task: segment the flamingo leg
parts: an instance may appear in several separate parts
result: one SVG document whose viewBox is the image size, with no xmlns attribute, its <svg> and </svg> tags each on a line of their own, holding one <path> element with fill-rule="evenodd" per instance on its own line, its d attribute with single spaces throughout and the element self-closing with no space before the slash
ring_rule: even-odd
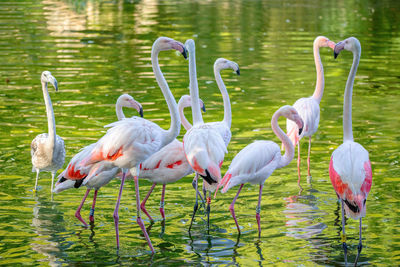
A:
<svg viewBox="0 0 400 267">
<path fill-rule="evenodd" d="M 345 201 L 341 200 L 342 208 L 342 232 L 343 230 L 342 239 L 342 244 L 344 252 L 345 264 L 346 267 L 347 265 L 347 246 L 346 242 L 345 225 L 345 215 L 344 206 L 344 202 Z"/>
<path fill-rule="evenodd" d="M 195 183 L 196 199 L 195 204 L 193 210 L 193 212 L 188 232 L 190 233 L 194 219 L 196 213 L 198 208 L 198 195 L 200 195 L 200 193 L 198 191 L 198 173 L 196 173 L 195 176 Z"/>
<path fill-rule="evenodd" d="M 311 135 L 309 138 L 308 152 L 307 163 L 308 168 L 307 166 L 308 174 L 308 180 L 310 180 L 312 176 L 311 177 L 310 168 L 310 161 L 311 145 Z"/>
<path fill-rule="evenodd" d="M 207 211 L 206 209 L 207 217 L 207 232 L 209 233 L 210 226 L 210 222 L 209 218 L 210 216 L 210 212 L 211 196 L 211 192 L 209 192 L 209 195 L 206 200 L 207 204 Z M 207 192 L 204 193 L 207 194 Z"/>
<path fill-rule="evenodd" d="M 165 203 L 164 200 L 165 196 L 165 192 L 166 184 L 163 184 L 162 193 L 160 204 L 160 208 L 159 208 L 161 215 L 163 219 L 164 222 L 165 220 L 165 214 L 164 207 Z"/>
<path fill-rule="evenodd" d="M 140 208 L 146 215 L 150 220 L 151 222 L 155 221 L 153 219 L 147 211 L 145 207 L 146 202 L 153 190 L 157 184 L 155 183 L 153 183 L 153 184 L 146 196 L 143 200 L 141 204 L 140 203 Z"/>
<path fill-rule="evenodd" d="M 300 168 L 300 160 L 301 162 L 300 157 L 300 141 L 298 141 L 298 157 L 297 161 L 298 175 L 298 185 L 301 190 L 302 190 L 302 188 L 300 184 L 301 177 Z"/>
<path fill-rule="evenodd" d="M 119 227 L 118 229 L 119 223 L 119 217 L 118 212 L 121 198 L 125 180 L 127 172 L 127 170 L 125 169 L 123 169 L 123 176 L 122 176 L 120 188 L 118 197 L 117 202 L 115 207 L 113 216 L 114 220 L 116 235 L 117 248 L 119 248 Z"/>
<path fill-rule="evenodd" d="M 235 215 L 234 206 L 235 203 L 244 185 L 245 184 L 241 184 L 238 191 L 231 204 L 230 205 L 230 212 L 235 222 L 239 235 L 241 234 L 240 228 Z"/>
<path fill-rule="evenodd" d="M 55 172 L 51 172 L 52 179 L 51 186 L 51 192 L 53 192 L 54 184 L 54 182 Z"/>
<path fill-rule="evenodd" d="M 135 187 L 136 195 L 137 216 L 137 222 L 139 225 L 145 237 L 150 248 L 153 254 L 155 252 L 148 234 L 146 230 L 142 219 L 140 213 L 140 198 L 139 191 L 138 176 L 134 176 Z"/>
<path fill-rule="evenodd" d="M 80 212 L 85 201 L 91 189 L 87 189 L 85 194 L 78 208 L 75 213 L 75 217 L 84 224 L 85 227 L 89 226 L 88 225 L 84 220 L 81 215 Z"/>
<path fill-rule="evenodd" d="M 359 238 L 358 251 L 354 265 L 355 266 L 357 266 L 357 264 L 362 248 L 362 218 L 360 218 L 359 223 Z"/>
<path fill-rule="evenodd" d="M 260 219 L 261 203 L 261 199 L 262 195 L 263 185 L 260 184 L 259 192 L 258 205 L 256 209 L 256 218 L 258 226 L 259 238 L 261 237 L 261 232 Z"/>
<path fill-rule="evenodd" d="M 205 207 L 205 201 L 203 197 L 200 193 L 200 192 L 197 191 L 196 186 L 196 175 L 192 182 L 193 189 L 194 188 L 197 192 L 196 191 L 196 195 L 197 193 L 200 198 L 204 207 Z"/>
<path fill-rule="evenodd" d="M 97 198 L 98 189 L 96 189 L 94 193 L 94 194 L 91 210 L 90 209 L 90 214 L 89 219 L 92 224 L 94 222 L 94 218 L 95 206 Z"/>
<path fill-rule="evenodd" d="M 36 177 L 34 191 L 38 190 L 37 189 L 37 187 L 39 175 L 40 170 L 38 169 L 36 169 Z"/>
</svg>

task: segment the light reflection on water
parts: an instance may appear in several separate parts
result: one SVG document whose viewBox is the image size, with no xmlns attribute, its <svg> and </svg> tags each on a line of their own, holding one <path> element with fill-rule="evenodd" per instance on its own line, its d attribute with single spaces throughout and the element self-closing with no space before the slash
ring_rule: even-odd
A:
<svg viewBox="0 0 400 267">
<path fill-rule="evenodd" d="M 188 38 L 195 39 L 200 96 L 206 104 L 205 121 L 223 120 L 223 104 L 213 76 L 212 64 L 219 56 L 238 62 L 242 73 L 238 77 L 226 71 L 222 75 L 231 97 L 233 117 L 231 143 L 222 168 L 224 173 L 235 154 L 246 145 L 256 139 L 278 140 L 271 131 L 270 119 L 274 111 L 284 104 L 291 104 L 301 97 L 311 95 L 315 86 L 315 74 L 311 43 L 317 35 L 325 35 L 336 42 L 354 34 L 362 43 L 362 56 L 354 87 L 353 110 L 354 138 L 370 152 L 374 176 L 363 230 L 364 242 L 360 263 L 376 265 L 398 265 L 400 254 L 399 211 L 398 204 L 400 117 L 396 116 L 399 100 L 400 68 L 399 6 L 396 1 L 365 2 L 349 1 L 330 2 L 296 1 L 224 1 L 193 2 L 123 1 L 47 0 L 43 1 L 10 1 L 0 3 L 0 51 L 3 61 L 0 67 L 0 185 L 0 263 L 5 264 L 66 264 L 211 265 L 266 265 L 283 263 L 291 265 L 343 265 L 343 253 L 340 241 L 340 211 L 327 171 L 331 153 L 342 141 L 341 119 L 344 88 L 352 58 L 351 53 L 343 53 L 335 61 L 329 49 L 321 49 L 321 56 L 325 69 L 325 92 L 321 104 L 321 122 L 312 144 L 312 182 L 301 181 L 306 189 L 298 196 L 296 163 L 277 171 L 265 182 L 261 210 L 262 236 L 258 241 L 255 215 L 258 193 L 258 187 L 245 185 L 234 208 L 243 234 L 239 236 L 228 210 L 236 189 L 224 194 L 218 194 L 211 207 L 211 231 L 207 234 L 202 209 L 197 217 L 191 237 L 187 231 L 194 198 L 190 176 L 167 188 L 165 212 L 167 219 L 163 226 L 158 210 L 161 193 L 157 188 L 147 204 L 148 210 L 157 221 L 152 225 L 144 218 L 157 252 L 152 258 L 136 221 L 132 183 L 127 184 L 120 210 L 121 250 L 116 253 L 114 228 L 112 215 L 119 185 L 117 179 L 99 191 L 94 227 L 85 230 L 73 216 L 85 190 L 71 190 L 55 196 L 52 202 L 49 191 L 50 173 L 41 173 L 39 181 L 41 188 L 37 194 L 31 193 L 34 181 L 30 160 L 30 142 L 38 134 L 46 131 L 47 126 L 39 78 L 42 70 L 50 70 L 59 82 L 59 92 L 50 91 L 57 123 L 57 133 L 65 139 L 68 160 L 83 147 L 98 139 L 105 131 L 103 126 L 115 120 L 114 102 L 121 93 L 129 93 L 143 104 L 145 118 L 155 121 L 165 128 L 169 126 L 168 110 L 151 71 L 150 54 L 152 42 L 161 34 L 184 42 Z M 173 53 L 162 53 L 160 63 L 176 99 L 188 92 L 187 62 Z M 354 260 L 358 242 L 358 223 L 348 219 L 349 262 Z M 82 211 L 83 218 L 88 217 L 91 201 L 87 201 Z M 306 166 L 306 145 L 302 145 L 303 174 Z M 140 181 L 142 194 L 150 188 L 150 182 Z M 127 109 L 127 115 L 137 115 Z"/>
</svg>

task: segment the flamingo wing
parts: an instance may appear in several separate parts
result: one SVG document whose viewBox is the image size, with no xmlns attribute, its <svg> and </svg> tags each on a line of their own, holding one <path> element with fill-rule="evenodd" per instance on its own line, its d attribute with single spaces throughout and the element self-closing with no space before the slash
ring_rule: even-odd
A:
<svg viewBox="0 0 400 267">
<path fill-rule="evenodd" d="M 228 170 L 221 182 L 219 186 L 223 186 L 222 192 L 224 193 L 233 187 L 239 184 L 243 184 L 248 182 L 256 184 L 263 183 L 272 173 L 277 168 L 281 155 L 280 149 L 277 144 L 271 141 L 255 141 L 254 143 L 250 144 L 243 149 L 234 157 Z"/>
<path fill-rule="evenodd" d="M 366 208 L 365 202 L 371 188 L 372 182 L 372 172 L 368 152 L 358 143 L 351 141 L 347 141 L 339 146 L 332 154 L 329 170 L 332 184 L 339 198 L 345 202 L 346 213 L 356 219 L 360 217 L 364 217 Z"/>
</svg>

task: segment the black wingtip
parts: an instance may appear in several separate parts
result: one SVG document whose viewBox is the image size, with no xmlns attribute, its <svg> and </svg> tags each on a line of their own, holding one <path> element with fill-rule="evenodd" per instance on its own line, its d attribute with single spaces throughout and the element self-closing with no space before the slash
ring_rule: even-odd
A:
<svg viewBox="0 0 400 267">
<path fill-rule="evenodd" d="M 87 176 L 86 175 L 83 179 L 77 180 L 76 181 L 74 185 L 75 188 L 79 188 L 82 184 L 84 180 Z"/>
<path fill-rule="evenodd" d="M 205 181 L 211 185 L 212 184 L 217 183 L 217 181 L 213 179 L 207 169 L 204 171 L 206 172 L 206 176 L 200 175 Z"/>
</svg>

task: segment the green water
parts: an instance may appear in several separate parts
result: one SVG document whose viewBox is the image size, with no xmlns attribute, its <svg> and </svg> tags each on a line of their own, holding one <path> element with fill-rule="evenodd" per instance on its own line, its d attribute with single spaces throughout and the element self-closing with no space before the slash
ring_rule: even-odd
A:
<svg viewBox="0 0 400 267">
<path fill-rule="evenodd" d="M 137 224 L 133 182 L 127 183 L 120 208 L 120 227 L 121 249 L 116 252 L 114 227 L 112 215 L 120 183 L 117 179 L 99 191 L 94 228 L 85 229 L 74 216 L 85 189 L 64 191 L 50 199 L 50 173 L 41 173 L 38 193 L 33 193 L 35 173 L 31 172 L 30 143 L 37 134 L 48 131 L 40 80 L 41 71 L 50 70 L 59 82 L 59 93 L 50 88 L 58 133 L 66 141 L 66 162 L 83 147 L 100 138 L 105 132 L 103 126 L 116 120 L 114 104 L 120 94 L 129 93 L 142 103 L 146 118 L 156 122 L 165 129 L 169 127 L 169 113 L 163 97 L 155 81 L 150 62 L 151 45 L 158 36 L 168 36 L 183 42 L 189 38 L 195 39 L 200 96 L 206 104 L 205 122 L 223 119 L 222 99 L 214 81 L 212 65 L 219 56 L 238 62 L 241 69 L 240 77 L 226 70 L 223 74 L 232 102 L 232 139 L 222 169 L 224 174 L 236 152 L 258 138 L 279 141 L 271 130 L 269 122 L 273 113 L 281 106 L 313 93 L 316 77 L 312 49 L 313 39 L 322 34 L 336 42 L 355 35 L 362 44 L 362 55 L 354 86 L 353 103 L 353 120 L 354 138 L 369 151 L 373 172 L 373 184 L 368 200 L 367 215 L 363 222 L 363 249 L 359 263 L 384 266 L 400 264 L 399 152 L 400 54 L 400 4 L 396 1 L 153 1 L 114 1 L 54 0 L 40 1 L 0 1 L 0 147 L 0 264 L 55 265 L 72 265 L 83 266 L 96 264 L 123 265 L 215 265 L 267 266 L 274 264 L 298 266 L 329 265 L 343 265 L 344 260 L 340 237 L 341 225 L 339 205 L 329 179 L 328 169 L 331 152 L 342 142 L 342 110 L 344 87 L 352 61 L 352 54 L 345 51 L 334 61 L 331 49 L 321 49 L 326 81 L 319 130 L 313 137 L 311 167 L 313 178 L 310 185 L 305 181 L 307 144 L 302 142 L 302 167 L 304 192 L 298 196 L 296 161 L 277 171 L 265 182 L 261 213 L 262 236 L 258 241 L 255 215 L 258 193 L 258 186 L 245 185 L 235 207 L 242 234 L 239 238 L 228 208 L 237 188 L 212 200 L 211 229 L 208 235 L 202 211 L 197 215 L 191 238 L 187 232 L 194 199 L 190 176 L 167 186 L 165 211 L 167 216 L 164 233 L 158 210 L 161 190 L 158 186 L 146 205 L 156 221 L 148 231 L 157 253 L 153 257 Z M 176 99 L 188 92 L 188 62 L 173 52 L 163 52 L 160 56 L 160 63 Z M 349 219 L 346 226 L 349 248 L 349 262 L 354 261 L 358 242 L 358 222 Z M 81 212 L 84 218 L 88 218 L 92 194 Z M 140 181 L 142 198 L 151 185 L 148 181 Z M 132 110 L 126 110 L 127 115 L 137 115 Z"/>
</svg>

